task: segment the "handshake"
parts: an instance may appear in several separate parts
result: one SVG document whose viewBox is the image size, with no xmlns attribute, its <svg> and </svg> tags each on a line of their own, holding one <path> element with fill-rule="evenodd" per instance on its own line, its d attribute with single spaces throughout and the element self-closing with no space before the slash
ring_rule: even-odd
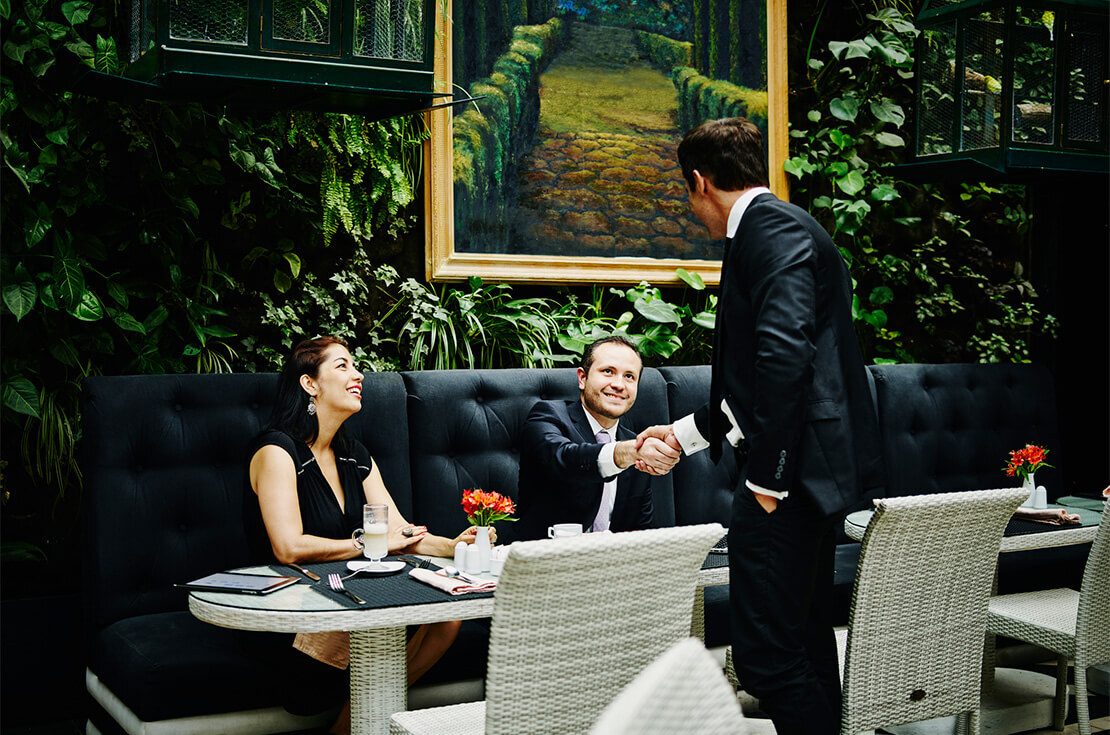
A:
<svg viewBox="0 0 1110 735">
<path fill-rule="evenodd" d="M 621 470 L 635 464 L 636 469 L 651 475 L 665 475 L 677 464 L 682 454 L 682 448 L 675 435 L 671 425 L 651 426 L 644 430 L 633 440 L 617 442 L 614 451 L 614 461 Z"/>
</svg>

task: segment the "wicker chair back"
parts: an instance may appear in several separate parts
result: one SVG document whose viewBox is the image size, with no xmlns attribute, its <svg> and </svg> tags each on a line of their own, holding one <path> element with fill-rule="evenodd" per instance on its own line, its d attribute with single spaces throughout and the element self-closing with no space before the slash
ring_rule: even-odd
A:
<svg viewBox="0 0 1110 735">
<path fill-rule="evenodd" d="M 689 635 L 697 572 L 711 547 L 724 532 L 719 523 L 612 534 L 590 534 L 553 541 L 522 542 L 512 545 L 498 584 L 491 631 L 486 690 L 486 735 L 519 735 L 523 722 L 527 731 L 551 734 L 587 732 L 603 709 L 634 677 L 669 647 Z"/>
<path fill-rule="evenodd" d="M 850 612 L 848 641 L 844 675 L 841 732 L 845 734 L 957 714 L 968 714 L 977 725 L 982 657 L 988 604 L 1002 535 L 1009 518 L 1028 494 L 1013 488 L 890 498 L 877 501 L 875 513 L 863 540 Z"/>
<path fill-rule="evenodd" d="M 716 662 L 698 639 L 689 638 L 676 644 L 651 664 L 606 707 L 591 731 L 591 735 L 672 735 L 683 732 L 704 735 L 739 735 L 748 731 L 735 693 Z"/>
<path fill-rule="evenodd" d="M 1092 666 L 1110 661 L 1110 620 L 1107 612 L 1110 608 L 1110 500 L 1103 509 L 1099 529 L 1088 556 L 1081 587 L 1076 626 L 1076 658 L 1081 659 Z"/>
</svg>

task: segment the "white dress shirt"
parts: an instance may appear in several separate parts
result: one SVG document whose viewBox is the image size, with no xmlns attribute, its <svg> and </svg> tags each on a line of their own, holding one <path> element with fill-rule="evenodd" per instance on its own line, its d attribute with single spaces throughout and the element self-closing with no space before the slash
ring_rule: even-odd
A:
<svg viewBox="0 0 1110 735">
<path fill-rule="evenodd" d="M 600 478 L 612 478 L 603 484 L 602 497 L 598 512 L 593 524 L 589 530 L 593 532 L 608 530 L 611 516 L 615 502 L 615 498 L 617 486 L 617 476 L 623 471 L 614 463 L 615 446 L 619 421 L 610 428 L 604 428 L 588 410 L 584 410 L 593 436 L 603 431 L 609 434 L 610 442 L 602 445 L 597 462 Z"/>
<path fill-rule="evenodd" d="M 674 422 L 673 430 L 686 455 L 694 454 L 709 447 L 709 441 L 702 436 L 696 426 L 693 413 Z M 767 187 L 753 187 L 747 191 L 735 202 L 730 211 L 727 223 L 726 237 L 730 239 L 735 236 L 744 213 L 754 198 L 762 194 L 771 193 Z M 734 447 L 738 446 L 744 436 L 726 400 L 722 399 L 720 407 L 731 427 L 726 434 L 727 441 Z M 771 490 L 746 481 L 747 487 L 754 492 L 782 500 L 788 496 L 788 492 Z"/>
</svg>

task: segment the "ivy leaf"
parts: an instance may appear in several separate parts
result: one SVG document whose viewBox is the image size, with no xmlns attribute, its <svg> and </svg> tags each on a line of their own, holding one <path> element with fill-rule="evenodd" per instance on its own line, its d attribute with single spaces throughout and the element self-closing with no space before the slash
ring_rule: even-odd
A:
<svg viewBox="0 0 1110 735">
<path fill-rule="evenodd" d="M 888 98 L 883 98 L 880 102 L 870 102 L 870 109 L 873 115 L 879 120 L 886 123 L 891 123 L 898 127 L 902 126 L 905 120 L 905 114 L 903 108 Z"/>
<path fill-rule="evenodd" d="M 108 313 L 114 323 L 123 330 L 134 332 L 145 335 L 147 331 L 144 325 L 127 312 L 109 308 Z"/>
<path fill-rule="evenodd" d="M 108 283 L 107 288 L 108 295 L 121 307 L 125 309 L 129 306 L 129 297 L 127 291 L 120 285 L 114 281 Z"/>
<path fill-rule="evenodd" d="M 841 59 L 844 52 L 848 47 L 849 43 L 838 41 L 829 41 L 828 46 L 830 51 L 837 60 Z"/>
<path fill-rule="evenodd" d="M 872 304 L 879 305 L 889 303 L 893 301 L 893 292 L 889 287 L 883 286 L 879 286 L 872 289 L 869 299 Z"/>
<path fill-rule="evenodd" d="M 796 156 L 785 161 L 783 165 L 784 171 L 791 175 L 793 175 L 800 179 L 805 175 L 811 173 L 816 170 L 816 166 L 803 157 Z"/>
<path fill-rule="evenodd" d="M 846 175 L 837 179 L 836 184 L 843 192 L 849 196 L 854 196 L 865 188 L 865 182 L 860 172 L 853 170 Z"/>
<path fill-rule="evenodd" d="M 93 8 L 92 3 L 85 0 L 73 0 L 62 4 L 62 14 L 71 25 L 78 25 L 85 22 L 90 15 Z"/>
<path fill-rule="evenodd" d="M 157 307 L 144 319 L 143 323 L 147 333 L 151 332 L 168 319 L 168 311 L 165 307 L 161 305 Z"/>
<path fill-rule="evenodd" d="M 699 313 L 692 318 L 692 322 L 703 328 L 711 330 L 715 328 L 715 312 L 704 311 Z"/>
<path fill-rule="evenodd" d="M 649 302 L 641 297 L 634 302 L 634 309 L 645 318 L 651 321 L 659 323 L 672 323 L 677 326 L 681 326 L 681 319 L 678 315 L 673 305 L 661 299 L 656 299 Z"/>
<path fill-rule="evenodd" d="M 862 319 L 876 329 L 882 329 L 886 324 L 888 319 L 884 310 L 877 309 L 869 312 L 866 311 L 862 312 Z"/>
<path fill-rule="evenodd" d="M 834 117 L 849 122 L 854 122 L 858 113 L 859 103 L 855 98 L 849 97 L 835 98 L 829 103 L 829 108 Z"/>
<path fill-rule="evenodd" d="M 76 307 L 68 312 L 73 316 L 82 321 L 91 322 L 100 320 L 103 316 L 104 312 L 103 307 L 99 299 L 91 290 L 87 290 L 83 294 L 80 301 Z"/>
<path fill-rule="evenodd" d="M 697 291 L 701 291 L 705 289 L 705 282 L 699 273 L 692 273 L 683 268 L 678 268 L 675 272 L 678 278 L 691 288 Z"/>
<path fill-rule="evenodd" d="M 830 139 L 838 148 L 842 150 L 851 146 L 856 140 L 850 135 L 836 128 L 829 130 L 829 135 Z"/>
<path fill-rule="evenodd" d="M 835 177 L 841 177 L 846 175 L 850 171 L 848 164 L 842 161 L 835 161 L 826 165 L 826 172 Z"/>
<path fill-rule="evenodd" d="M 10 17 L 10 0 L 0 0 L 0 16 L 7 21 Z"/>
<path fill-rule="evenodd" d="M 900 197 L 900 195 L 894 187 L 888 184 L 881 184 L 873 189 L 870 196 L 873 200 L 882 202 L 891 201 Z"/>
<path fill-rule="evenodd" d="M 15 412 L 40 419 L 39 408 L 39 396 L 37 390 L 30 380 L 22 376 L 15 376 L 4 384 L 2 390 L 2 402 L 5 407 Z"/>
<path fill-rule="evenodd" d="M 301 269 L 301 259 L 296 253 L 290 252 L 286 252 L 282 254 L 289 266 L 290 272 L 294 278 L 298 277 Z"/>
<path fill-rule="evenodd" d="M 871 47 L 863 40 L 856 39 L 848 43 L 844 57 L 845 60 L 856 58 L 869 58 Z"/>
<path fill-rule="evenodd" d="M 821 114 L 819 110 L 814 109 L 807 112 L 807 119 L 811 122 L 815 123 L 819 122 L 821 118 Z"/>
<path fill-rule="evenodd" d="M 25 55 L 32 48 L 28 45 L 20 45 L 9 41 L 3 44 L 3 51 L 4 55 L 12 59 L 18 63 L 23 63 Z"/>
<path fill-rule="evenodd" d="M 881 145 L 888 147 L 901 147 L 905 145 L 905 142 L 903 138 L 897 134 L 885 132 L 881 132 L 874 136 L 875 140 Z"/>
<path fill-rule="evenodd" d="M 28 279 L 20 282 L 4 286 L 2 292 L 3 302 L 15 317 L 18 322 L 32 310 L 36 301 L 37 289 L 33 281 Z M 18 267 L 22 269 L 22 265 Z"/>
</svg>

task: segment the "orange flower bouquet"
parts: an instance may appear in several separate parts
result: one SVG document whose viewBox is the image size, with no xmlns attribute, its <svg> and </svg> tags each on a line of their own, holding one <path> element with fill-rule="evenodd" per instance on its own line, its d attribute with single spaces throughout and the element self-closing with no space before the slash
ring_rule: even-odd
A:
<svg viewBox="0 0 1110 735">
<path fill-rule="evenodd" d="M 1024 484 L 1038 469 L 1054 467 L 1045 461 L 1049 450 L 1037 445 L 1028 444 L 1022 449 L 1011 451 L 1009 460 L 1004 470 L 1008 477 L 1020 477 Z"/>
<path fill-rule="evenodd" d="M 489 526 L 498 521 L 517 521 L 511 516 L 515 511 L 515 505 L 512 499 L 495 492 L 488 492 L 479 488 L 463 490 L 462 507 L 472 525 L 480 527 Z"/>
</svg>

